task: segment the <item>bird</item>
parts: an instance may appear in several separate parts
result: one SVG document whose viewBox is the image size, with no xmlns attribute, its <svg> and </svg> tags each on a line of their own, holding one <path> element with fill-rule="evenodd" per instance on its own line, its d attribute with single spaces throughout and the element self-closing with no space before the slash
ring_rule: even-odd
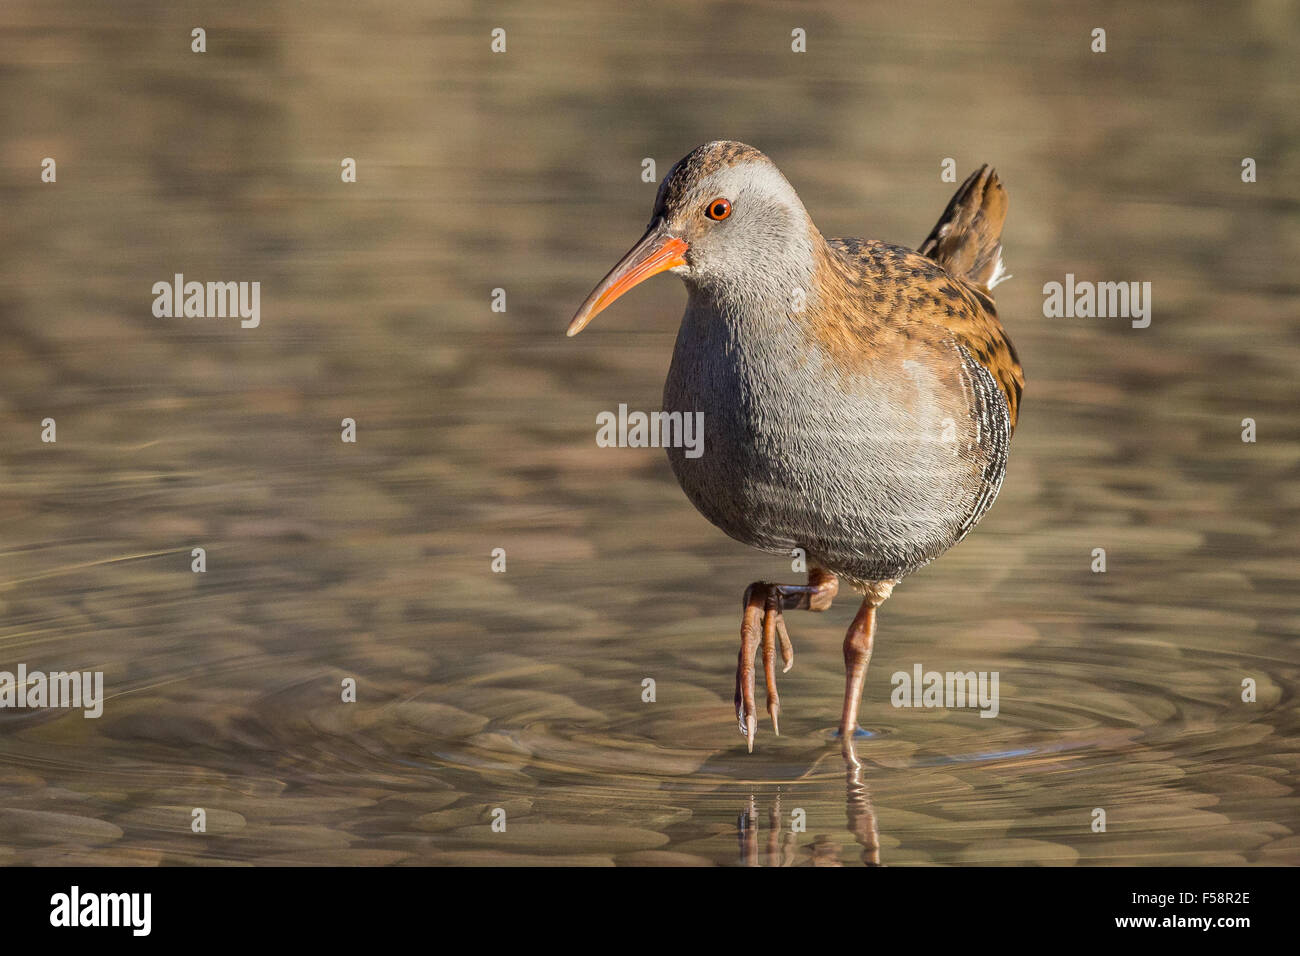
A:
<svg viewBox="0 0 1300 956">
<path fill-rule="evenodd" d="M 876 633 L 877 611 L 901 580 L 959 543 L 989 509 L 1002 486 L 1025 379 L 1018 356 L 997 315 L 992 289 L 1007 277 L 1000 240 L 1009 200 L 995 169 L 983 164 L 960 185 L 930 234 L 915 250 L 877 240 L 823 237 L 790 182 L 762 151 L 740 142 L 713 141 L 694 148 L 662 179 L 645 234 L 591 292 L 572 318 L 566 333 L 574 337 L 617 298 L 650 277 L 666 271 L 683 279 L 688 295 L 663 393 L 664 412 L 704 413 L 703 448 L 693 455 L 669 446 L 669 463 L 686 496 L 708 520 L 734 539 L 765 552 L 806 555 L 807 583 L 753 582 L 744 591 L 734 699 L 739 727 L 752 754 L 756 734 L 755 657 L 761 647 L 769 717 L 778 736 L 781 705 L 775 677 L 778 649 L 785 673 L 794 661 L 784 610 L 828 610 L 843 581 L 862 597 L 843 644 L 845 690 L 838 731 L 848 757 L 858 728 L 859 703 Z"/>
</svg>

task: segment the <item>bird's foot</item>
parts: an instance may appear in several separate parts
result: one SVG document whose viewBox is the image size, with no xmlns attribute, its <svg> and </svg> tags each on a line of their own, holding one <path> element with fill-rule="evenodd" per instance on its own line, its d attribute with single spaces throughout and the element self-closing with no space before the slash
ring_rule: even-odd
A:
<svg viewBox="0 0 1300 956">
<path fill-rule="evenodd" d="M 776 685 L 776 651 L 779 644 L 784 674 L 793 666 L 793 647 L 783 618 L 783 608 L 797 608 L 818 611 L 828 608 L 839 586 L 834 574 L 816 569 L 809 575 L 808 585 L 783 585 L 757 581 L 746 588 L 736 680 L 735 701 L 740 732 L 746 736 L 748 750 L 752 752 L 757 726 L 755 695 L 755 651 L 761 645 L 767 696 L 767 710 L 772 720 L 775 733 L 779 736 L 780 700 Z"/>
<path fill-rule="evenodd" d="M 740 732 L 746 736 L 748 748 L 752 753 L 757 724 L 755 697 L 755 675 L 754 652 L 761 642 L 767 697 L 767 710 L 772 719 L 775 732 L 779 735 L 780 700 L 776 685 L 775 668 L 776 645 L 779 638 L 784 671 L 788 671 L 793 663 L 793 649 L 783 617 L 778 585 L 756 582 L 746 590 L 742 624 L 741 647 L 738 660 L 735 700 Z"/>
</svg>

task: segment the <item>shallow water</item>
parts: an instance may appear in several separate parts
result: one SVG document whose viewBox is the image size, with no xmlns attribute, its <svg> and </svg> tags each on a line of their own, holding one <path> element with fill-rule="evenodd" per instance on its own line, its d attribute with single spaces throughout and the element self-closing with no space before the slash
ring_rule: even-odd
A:
<svg viewBox="0 0 1300 956">
<path fill-rule="evenodd" d="M 0 863 L 1047 863 L 1300 863 L 1296 790 L 1300 470 L 1297 420 L 1297 27 L 1294 8 L 1264 3 L 1187 18 L 1173 9 L 1106 10 L 1110 52 L 1089 54 L 1087 11 L 915 4 L 852 12 L 826 6 L 497 4 L 323 4 L 308 18 L 290 3 L 93 5 L 20 1 L 2 13 L 0 149 L 5 185 L 0 485 L 0 670 L 103 670 L 107 699 L 100 719 L 57 710 L 0 710 Z M 1028 385 L 1001 498 L 966 542 L 901 585 L 882 611 L 852 774 L 831 737 L 843 688 L 840 642 L 854 603 L 788 617 L 796 665 L 782 680 L 782 737 L 764 719 L 748 755 L 730 704 L 742 590 L 751 579 L 799 580 L 786 561 L 733 543 L 692 510 L 659 450 L 596 448 L 595 414 L 618 406 L 657 409 L 684 293 L 667 277 L 636 290 L 574 341 L 561 334 L 575 306 L 641 231 L 656 187 L 639 179 L 644 156 L 664 171 L 693 144 L 715 137 L 751 141 L 780 163 L 825 233 L 919 243 L 952 193 L 938 164 L 995 162 L 1012 195 L 1000 311 L 1027 369 Z M 151 285 L 179 271 L 191 278 L 262 281 L 262 324 L 153 318 Z M 1153 320 L 1043 318 L 1041 287 L 1065 277 L 1152 282 Z M 1001 713 L 890 707 L 890 674 L 925 669 L 999 672 Z M 58 184 L 39 184 L 41 157 L 58 159 Z M 492 27 L 508 28 L 508 53 L 488 52 Z M 339 182 L 341 157 L 358 158 L 358 183 Z M 189 30 L 208 29 L 208 53 L 189 53 Z M 792 27 L 808 30 L 808 54 L 788 52 Z M 1259 183 L 1240 182 L 1241 157 L 1259 160 Z M 356 445 L 338 440 L 343 417 L 358 421 Z M 190 572 L 192 547 L 207 548 L 207 573 Z M 57 419 L 57 444 L 38 440 L 44 417 Z M 207 833 L 190 832 L 194 807 L 207 810 Z M 359 700 L 340 703 L 340 681 L 352 677 Z M 491 572 L 492 549 L 506 549 L 507 572 Z M 1107 573 L 1092 574 L 1093 549 L 1106 549 Z M 1258 442 L 1240 441 L 1245 417 L 1257 421 Z M 1257 681 L 1257 702 L 1241 702 L 1242 679 Z"/>
</svg>

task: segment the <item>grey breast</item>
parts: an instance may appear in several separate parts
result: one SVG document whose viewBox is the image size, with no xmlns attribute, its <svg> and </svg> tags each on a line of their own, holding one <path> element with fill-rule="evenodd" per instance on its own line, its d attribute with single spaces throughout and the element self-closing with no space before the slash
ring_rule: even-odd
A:
<svg viewBox="0 0 1300 956">
<path fill-rule="evenodd" d="M 704 516 L 732 537 L 762 550 L 787 553 L 802 547 L 812 561 L 857 581 L 895 580 L 932 560 L 963 537 L 992 503 L 1004 474 L 1009 420 L 1005 401 L 990 373 L 955 342 L 907 364 L 903 375 L 872 375 L 870 369 L 845 377 L 813 346 L 793 316 L 731 316 L 713 303 L 691 299 L 683 320 L 663 394 L 666 411 L 704 411 L 704 447 L 700 458 L 687 458 L 680 447 L 667 449 L 673 471 L 686 494 Z"/>
</svg>

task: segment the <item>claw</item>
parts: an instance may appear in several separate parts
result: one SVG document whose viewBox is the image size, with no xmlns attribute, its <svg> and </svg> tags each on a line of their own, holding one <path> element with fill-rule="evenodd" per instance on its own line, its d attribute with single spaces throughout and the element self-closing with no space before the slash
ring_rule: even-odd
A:
<svg viewBox="0 0 1300 956">
<path fill-rule="evenodd" d="M 759 586 L 751 586 L 746 592 L 742 623 L 741 644 L 738 660 L 736 686 L 736 701 L 740 732 L 746 736 L 748 748 L 752 753 L 756 725 L 754 696 L 754 656 L 760 636 L 759 614 L 763 611 L 766 601 L 766 593 Z"/>
<path fill-rule="evenodd" d="M 767 710 L 772 719 L 775 732 L 779 737 L 779 725 L 778 718 L 780 706 L 775 677 L 776 622 L 780 614 L 779 599 L 770 589 L 766 599 L 764 611 L 762 651 L 767 699 Z"/>
<path fill-rule="evenodd" d="M 776 619 L 776 629 L 780 642 L 783 665 L 783 673 L 788 673 L 793 666 L 794 658 L 792 644 L 784 622 L 783 615 L 779 610 Z"/>
</svg>

